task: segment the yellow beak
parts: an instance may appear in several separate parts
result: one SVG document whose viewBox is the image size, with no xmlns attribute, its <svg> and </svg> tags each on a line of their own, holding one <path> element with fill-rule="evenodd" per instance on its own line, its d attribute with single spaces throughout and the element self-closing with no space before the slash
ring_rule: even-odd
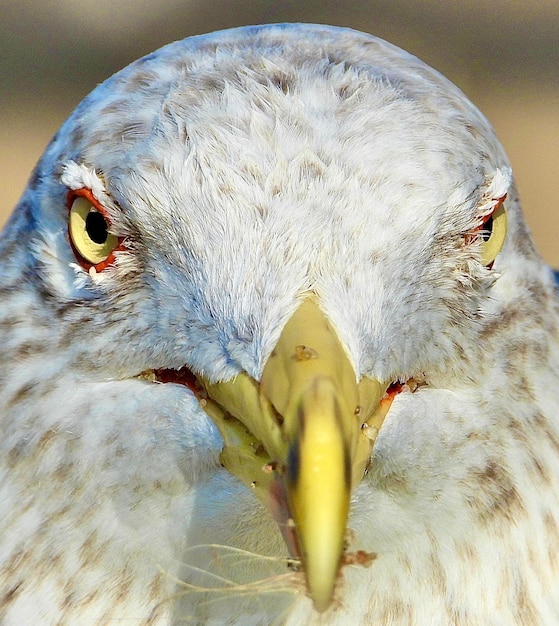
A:
<svg viewBox="0 0 559 626">
<path fill-rule="evenodd" d="M 301 559 L 309 593 L 318 611 L 324 611 L 332 600 L 343 554 L 351 491 L 364 475 L 376 433 L 386 413 L 381 401 L 388 385 L 366 377 L 358 383 L 356 374 L 333 328 L 312 298 L 308 298 L 300 306 L 286 325 L 263 371 L 260 384 L 244 374 L 229 382 L 212 384 L 202 379 L 209 396 L 205 408 L 219 428 L 225 443 L 221 458 L 223 465 L 254 490 L 258 498 L 273 510 L 277 521 L 288 524 L 282 530 L 291 550 Z M 285 510 L 278 510 L 277 486 L 286 497 Z M 295 540 L 290 539 L 289 529 L 295 527 Z"/>
</svg>

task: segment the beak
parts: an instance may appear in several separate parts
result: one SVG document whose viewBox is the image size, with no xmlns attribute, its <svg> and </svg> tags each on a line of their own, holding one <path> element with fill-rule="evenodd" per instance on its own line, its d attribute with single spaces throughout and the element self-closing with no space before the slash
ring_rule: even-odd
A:
<svg viewBox="0 0 559 626">
<path fill-rule="evenodd" d="M 201 379 L 209 397 L 204 408 L 216 423 L 224 439 L 225 445 L 221 455 L 222 464 L 251 488 L 279 522 L 291 552 L 301 558 L 309 593 L 317 610 L 323 612 L 331 603 L 343 555 L 351 493 L 364 474 L 375 438 L 388 408 L 382 400 L 388 385 L 367 377 L 358 382 L 355 371 L 332 326 L 313 299 L 308 297 L 285 325 L 278 342 L 264 368 L 260 384 L 244 373 L 230 382 L 214 383 Z"/>
</svg>

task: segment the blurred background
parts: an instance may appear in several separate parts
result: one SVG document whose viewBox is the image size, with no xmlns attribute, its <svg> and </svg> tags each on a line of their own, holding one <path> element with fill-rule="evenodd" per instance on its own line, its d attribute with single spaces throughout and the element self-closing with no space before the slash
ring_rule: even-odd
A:
<svg viewBox="0 0 559 626">
<path fill-rule="evenodd" d="M 0 0 L 0 225 L 4 222 L 25 187 L 27 177 L 49 140 L 77 103 L 97 84 L 129 62 L 173 40 L 218 29 L 247 24 L 289 21 L 328 23 L 356 28 L 380 36 L 415 54 L 456 82 L 492 122 L 512 161 L 528 221 L 540 250 L 548 262 L 559 268 L 559 90 L 559 0 L 376 0 L 353 2 L 326 0 L 171 0 L 161 3 L 150 0 L 95 0 Z"/>
</svg>

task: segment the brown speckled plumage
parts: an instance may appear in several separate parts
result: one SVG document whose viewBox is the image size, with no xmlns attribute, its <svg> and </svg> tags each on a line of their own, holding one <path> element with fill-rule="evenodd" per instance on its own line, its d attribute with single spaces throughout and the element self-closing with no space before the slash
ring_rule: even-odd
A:
<svg viewBox="0 0 559 626">
<path fill-rule="evenodd" d="M 100 624 L 337 625 L 531 626 L 559 623 L 559 310 L 552 274 L 539 259 L 523 221 L 508 161 L 488 123 L 457 89 L 418 60 L 369 35 L 321 26 L 271 26 L 230 31 L 176 43 L 133 64 L 95 90 L 78 108 L 47 149 L 0 241 L 0 622 L 3 626 Z M 221 437 L 188 386 L 151 380 L 146 371 L 187 368 L 216 382 L 245 372 L 258 381 L 286 321 L 310 292 L 331 322 L 357 375 L 388 382 L 422 381 L 397 393 L 376 440 L 366 475 L 352 496 L 346 554 L 331 607 L 319 615 L 306 594 L 303 574 L 292 564 L 275 522 L 250 491 L 220 465 Z M 89 189 L 107 212 L 112 231 L 125 242 L 109 267 L 95 274 L 80 267 L 68 241 L 67 190 Z M 480 223 L 505 195 L 508 228 L 504 245 L 490 265 L 481 263 Z"/>
</svg>

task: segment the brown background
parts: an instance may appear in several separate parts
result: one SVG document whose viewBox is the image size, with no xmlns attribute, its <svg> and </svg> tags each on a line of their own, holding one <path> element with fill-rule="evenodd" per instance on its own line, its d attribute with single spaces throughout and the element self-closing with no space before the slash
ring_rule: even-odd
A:
<svg viewBox="0 0 559 626">
<path fill-rule="evenodd" d="M 163 4 L 152 0 L 91 1 L 75 0 L 0 0 L 0 224 L 4 221 L 25 186 L 26 178 L 52 135 L 74 106 L 99 82 L 134 59 L 166 43 L 193 34 L 244 24 L 289 21 L 319 22 L 348 26 L 374 33 L 414 53 L 455 81 L 491 120 L 507 150 L 516 173 L 527 218 L 541 252 L 549 262 L 559 268 L 559 248 L 556 243 L 559 232 L 559 113 L 559 0 L 381 0 L 354 2 L 287 0 L 169 0 Z"/>
</svg>

